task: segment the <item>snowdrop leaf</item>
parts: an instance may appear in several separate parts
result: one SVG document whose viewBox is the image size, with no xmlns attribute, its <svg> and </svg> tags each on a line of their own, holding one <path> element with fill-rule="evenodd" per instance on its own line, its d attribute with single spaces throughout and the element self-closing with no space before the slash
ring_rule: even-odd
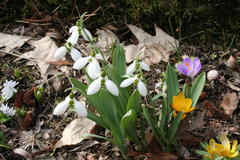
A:
<svg viewBox="0 0 240 160">
<path fill-rule="evenodd" d="M 126 111 L 128 111 L 132 109 L 136 111 L 139 111 L 140 109 L 140 104 L 141 96 L 137 90 L 135 90 L 130 97 L 127 104 L 127 108 Z"/>
<path fill-rule="evenodd" d="M 116 45 L 113 50 L 112 55 L 112 63 L 113 65 L 117 70 L 120 75 L 121 76 L 125 74 L 126 72 L 126 63 L 125 52 L 122 45 Z"/>
<path fill-rule="evenodd" d="M 101 70 L 99 63 L 96 59 L 92 59 L 92 62 L 90 62 L 87 68 L 87 72 L 90 77 L 90 78 L 95 79 L 96 79 L 99 74 L 100 74 Z"/>
</svg>

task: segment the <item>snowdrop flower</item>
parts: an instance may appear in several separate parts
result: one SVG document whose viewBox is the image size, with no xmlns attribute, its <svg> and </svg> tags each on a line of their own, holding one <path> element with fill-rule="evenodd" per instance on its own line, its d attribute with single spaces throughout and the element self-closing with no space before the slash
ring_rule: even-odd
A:
<svg viewBox="0 0 240 160">
<path fill-rule="evenodd" d="M 113 81 L 109 80 L 107 76 L 106 76 L 104 72 L 102 72 L 98 77 L 97 79 L 92 82 L 89 86 L 87 90 L 87 94 L 90 95 L 92 95 L 98 92 L 103 84 L 104 86 L 105 84 L 106 89 L 112 94 L 116 96 L 120 95 L 119 94 L 119 91 L 116 85 Z"/>
<path fill-rule="evenodd" d="M 8 105 L 1 104 L 0 111 L 4 114 L 8 116 L 14 116 L 16 112 L 16 110 L 7 106 Z"/>
<path fill-rule="evenodd" d="M 79 51 L 70 45 L 69 44 L 64 46 L 63 46 L 57 49 L 57 50 L 54 55 L 55 58 L 59 59 L 64 58 L 67 52 L 70 51 L 70 55 L 73 60 L 76 61 L 82 57 L 80 51 Z M 66 47 L 67 46 L 69 47 Z"/>
<path fill-rule="evenodd" d="M 77 42 L 79 38 L 79 27 L 75 26 L 73 26 L 69 29 L 69 33 L 71 33 L 71 35 L 67 40 L 67 42 L 69 42 L 73 45 L 77 44 Z"/>
<path fill-rule="evenodd" d="M 134 83 L 135 84 L 137 85 L 137 88 L 140 94 L 145 97 L 147 94 L 147 89 L 144 83 L 140 78 L 139 75 L 135 75 L 134 77 L 131 77 L 124 80 L 120 85 L 121 88 L 124 88 L 129 86 Z"/>
<path fill-rule="evenodd" d="M 100 65 L 98 61 L 98 60 L 102 60 L 103 59 L 101 55 L 102 54 L 98 54 L 95 56 L 94 54 L 93 56 L 91 55 L 87 57 L 84 57 L 79 59 L 74 63 L 73 68 L 79 70 L 86 66 L 88 64 L 87 68 L 87 72 L 90 77 L 90 78 L 95 79 L 97 78 L 100 73 L 101 70 Z"/>
<path fill-rule="evenodd" d="M 13 96 L 13 94 L 17 92 L 18 91 L 14 88 L 18 83 L 18 82 L 11 80 L 9 82 L 7 79 L 3 85 L 5 87 L 1 90 L 2 94 L 2 98 L 5 100 L 7 100 Z"/>
<path fill-rule="evenodd" d="M 73 102 L 73 106 L 75 111 L 76 111 L 78 115 L 82 117 L 86 117 L 87 115 L 87 111 L 84 104 L 82 102 L 78 101 L 74 98 L 72 100 L 69 96 L 65 98 L 65 100 L 59 103 L 54 110 L 53 114 L 56 115 L 61 115 L 65 113 L 68 108 L 68 106 L 69 106 L 71 102 Z"/>
<path fill-rule="evenodd" d="M 85 28 L 84 28 L 82 29 L 81 30 L 81 34 L 82 36 L 85 40 L 90 42 L 93 41 L 93 38 L 90 32 L 90 31 Z"/>
<path fill-rule="evenodd" d="M 130 64 L 127 68 L 126 74 L 130 75 L 131 74 L 132 74 L 136 71 L 140 69 L 144 70 L 145 71 L 150 71 L 150 68 L 149 67 L 146 63 L 142 62 L 137 61 L 139 60 L 134 60 L 132 64 Z"/>
</svg>

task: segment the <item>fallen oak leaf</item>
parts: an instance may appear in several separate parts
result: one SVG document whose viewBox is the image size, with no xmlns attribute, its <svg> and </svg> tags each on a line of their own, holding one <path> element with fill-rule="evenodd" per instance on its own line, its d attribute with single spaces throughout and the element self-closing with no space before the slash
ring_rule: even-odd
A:
<svg viewBox="0 0 240 160">
<path fill-rule="evenodd" d="M 91 130 L 95 124 L 96 123 L 86 118 L 82 118 L 84 117 L 73 120 L 70 124 L 67 125 L 62 134 L 62 137 L 54 146 L 55 149 L 66 145 L 74 145 L 81 142 L 84 138 L 81 137 L 85 134 L 89 134 Z"/>
<path fill-rule="evenodd" d="M 206 101 L 205 100 L 204 105 L 206 109 L 207 110 L 208 110 L 212 117 L 222 120 L 226 120 L 226 121 L 230 120 L 230 119 L 229 115 L 225 114 L 225 113 L 224 111 L 217 108 L 212 102 Z"/>
<path fill-rule="evenodd" d="M 145 63 L 150 64 L 148 65 L 159 63 L 162 59 L 162 61 L 167 62 L 169 61 L 169 54 L 176 51 L 176 47 L 177 49 L 179 45 L 179 41 L 175 39 L 166 33 L 161 29 L 155 25 L 155 29 L 156 35 L 154 36 L 150 35 L 140 28 L 133 25 L 127 25 L 132 32 L 136 37 L 137 38 L 139 43 L 136 45 L 129 45 L 124 47 L 124 48 L 126 52 L 126 60 L 128 63 L 134 60 L 137 54 L 141 51 L 144 52 L 140 55 L 140 59 L 142 59 Z"/>
<path fill-rule="evenodd" d="M 223 99 L 220 104 L 223 108 L 226 114 L 230 116 L 231 118 L 233 113 L 237 108 L 239 100 L 237 93 L 226 93 L 225 95 L 224 93 Z"/>
</svg>

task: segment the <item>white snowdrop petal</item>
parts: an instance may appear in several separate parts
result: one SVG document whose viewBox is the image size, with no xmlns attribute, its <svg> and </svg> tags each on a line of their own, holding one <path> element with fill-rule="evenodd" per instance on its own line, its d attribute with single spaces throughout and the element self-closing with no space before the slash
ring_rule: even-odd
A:
<svg viewBox="0 0 240 160">
<path fill-rule="evenodd" d="M 99 74 L 100 74 L 101 70 L 99 63 L 95 58 L 92 58 L 92 60 L 89 64 L 87 68 L 87 72 L 90 78 L 95 79 L 96 79 Z"/>
<path fill-rule="evenodd" d="M 69 33 L 71 33 L 75 31 L 76 30 L 78 30 L 78 27 L 77 26 L 73 26 L 69 29 Z"/>
<path fill-rule="evenodd" d="M 125 79 L 120 85 L 121 88 L 127 87 L 131 85 L 132 83 L 133 85 L 133 83 L 136 79 L 136 77 L 130 77 L 132 78 Z"/>
<path fill-rule="evenodd" d="M 78 70 L 84 68 L 82 67 L 86 66 L 87 62 L 88 64 L 89 57 L 83 57 L 85 58 L 81 58 L 76 61 L 73 66 L 73 68 Z"/>
<path fill-rule="evenodd" d="M 135 61 L 127 67 L 126 74 L 129 74 L 127 75 L 132 74 L 136 71 L 135 70 L 136 62 Z"/>
<path fill-rule="evenodd" d="M 144 83 L 145 82 L 143 82 L 140 80 L 139 79 L 138 86 L 138 90 L 141 95 L 145 97 L 147 94 L 147 89 Z"/>
<path fill-rule="evenodd" d="M 116 85 L 113 81 L 109 80 L 106 80 L 105 83 L 105 85 L 108 91 L 112 94 L 116 96 L 120 95 L 119 94 L 119 91 Z"/>
<path fill-rule="evenodd" d="M 67 48 L 66 50 L 65 46 L 61 46 L 63 47 L 58 48 L 54 55 L 55 58 L 59 59 L 63 58 L 66 54 L 67 52 Z"/>
<path fill-rule="evenodd" d="M 74 108 L 78 115 L 78 116 L 83 117 L 87 117 L 87 111 L 84 104 L 82 102 L 78 101 L 75 99 L 74 100 Z"/>
<path fill-rule="evenodd" d="M 100 90 L 101 86 L 101 78 L 97 78 L 99 79 L 94 80 L 89 86 L 87 90 L 87 95 L 92 95 L 96 93 Z"/>
<path fill-rule="evenodd" d="M 80 51 L 74 48 L 72 48 L 70 54 L 71 58 L 75 61 L 76 61 L 81 58 L 82 58 Z"/>
<path fill-rule="evenodd" d="M 103 56 L 100 54 L 96 54 L 95 58 L 99 60 L 103 60 Z"/>
<path fill-rule="evenodd" d="M 81 29 L 81 34 L 83 38 L 87 41 L 92 41 L 93 39 L 92 35 L 91 35 L 90 31 L 85 28 L 82 30 Z"/>
<path fill-rule="evenodd" d="M 63 113 L 67 110 L 69 102 L 65 100 L 61 102 L 60 102 L 55 108 L 53 112 L 53 115 L 60 115 L 65 114 Z"/>
<path fill-rule="evenodd" d="M 74 30 L 71 35 L 67 40 L 67 42 L 69 42 L 73 45 L 77 44 L 77 43 L 79 36 L 78 30 Z"/>
<path fill-rule="evenodd" d="M 150 69 L 149 65 L 143 62 L 140 62 L 140 65 L 142 69 L 146 71 L 150 71 Z"/>
</svg>

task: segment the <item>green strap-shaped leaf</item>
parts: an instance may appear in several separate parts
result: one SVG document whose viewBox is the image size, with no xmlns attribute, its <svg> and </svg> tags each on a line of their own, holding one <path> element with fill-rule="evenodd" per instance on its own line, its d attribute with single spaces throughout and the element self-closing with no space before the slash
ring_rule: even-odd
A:
<svg viewBox="0 0 240 160">
<path fill-rule="evenodd" d="M 126 63 L 125 52 L 122 45 L 119 44 L 117 45 L 113 48 L 112 55 L 112 62 L 113 66 L 117 69 L 117 71 L 120 75 L 121 76 L 125 75 L 126 71 Z"/>
<path fill-rule="evenodd" d="M 169 142 L 173 141 L 174 138 L 176 134 L 178 128 L 181 121 L 181 119 L 184 113 L 182 112 L 180 113 L 178 113 L 176 118 L 174 118 L 174 120 L 172 122 L 171 126 L 168 130 L 168 136 L 167 137 L 169 138 L 167 138 Z"/>
<path fill-rule="evenodd" d="M 138 113 L 140 110 L 140 104 L 141 96 L 137 90 L 135 90 L 130 97 L 127 104 L 127 108 L 126 111 L 128 111 L 132 109 L 136 111 Z"/>
<path fill-rule="evenodd" d="M 172 102 L 172 100 L 173 96 L 177 95 L 177 94 L 179 91 L 179 86 L 178 82 L 177 75 L 174 69 L 171 65 L 172 64 L 168 64 L 166 72 L 166 76 L 167 90 L 167 103 L 169 107 Z"/>
<path fill-rule="evenodd" d="M 137 136 L 137 132 L 136 128 L 137 122 L 137 116 L 136 112 L 132 109 L 130 110 L 123 116 L 120 124 L 121 126 L 124 130 L 126 134 L 130 139 L 131 140 L 137 145 L 140 145 L 141 144 L 140 141 Z"/>
<path fill-rule="evenodd" d="M 190 90 L 190 95 L 189 95 L 192 100 L 192 106 L 195 107 L 200 96 L 204 87 L 204 86 L 206 79 L 206 75 L 205 73 L 201 73 L 194 81 L 192 84 L 192 86 Z"/>
</svg>

